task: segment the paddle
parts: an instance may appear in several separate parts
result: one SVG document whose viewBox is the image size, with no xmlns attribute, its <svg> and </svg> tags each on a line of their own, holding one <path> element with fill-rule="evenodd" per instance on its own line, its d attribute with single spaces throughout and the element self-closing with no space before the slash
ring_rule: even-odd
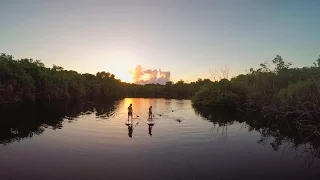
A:
<svg viewBox="0 0 320 180">
<path fill-rule="evenodd" d="M 135 126 L 136 127 L 139 123 L 138 121 Z"/>
<path fill-rule="evenodd" d="M 139 116 L 134 113 L 132 114 L 135 114 L 138 118 Z"/>
</svg>

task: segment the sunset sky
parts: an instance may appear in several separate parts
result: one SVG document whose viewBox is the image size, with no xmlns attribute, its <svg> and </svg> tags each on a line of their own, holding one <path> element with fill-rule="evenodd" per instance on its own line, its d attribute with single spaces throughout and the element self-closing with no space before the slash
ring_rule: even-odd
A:
<svg viewBox="0 0 320 180">
<path fill-rule="evenodd" d="M 230 77 L 239 74 L 252 67 L 256 68 L 264 61 L 270 61 L 278 54 L 296 66 L 309 66 L 317 59 L 320 53 L 320 1 L 314 0 L 170 0 L 90 0 L 0 0 L 0 52 L 10 54 L 17 58 L 27 58 L 41 59 L 46 66 L 50 67 L 54 64 L 61 66 L 68 70 L 75 70 L 81 73 L 95 73 L 99 71 L 107 71 L 114 74 L 123 81 L 131 81 L 129 70 L 133 71 L 139 64 L 144 70 L 153 69 L 169 72 L 172 81 L 183 80 L 193 81 L 199 78 L 210 78 L 209 68 L 219 68 L 226 65 L 230 68 Z"/>
</svg>

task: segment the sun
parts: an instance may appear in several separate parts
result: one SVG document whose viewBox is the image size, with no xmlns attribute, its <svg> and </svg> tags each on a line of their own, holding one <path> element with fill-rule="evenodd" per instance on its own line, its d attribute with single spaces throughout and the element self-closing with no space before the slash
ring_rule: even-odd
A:
<svg viewBox="0 0 320 180">
<path fill-rule="evenodd" d="M 115 74 L 116 79 L 120 79 L 123 82 L 131 83 L 133 81 L 133 77 L 129 70 L 131 68 L 136 64 L 137 58 L 135 54 L 129 51 L 127 51 L 123 49 L 117 50 L 113 49 L 105 52 L 101 55 L 98 56 L 104 59 L 104 65 L 109 67 L 110 69 L 109 71 Z"/>
<path fill-rule="evenodd" d="M 130 74 L 129 70 L 125 71 L 124 69 L 124 71 L 117 73 L 116 78 L 121 80 L 123 82 L 132 83 L 132 77 L 133 79 L 131 72 Z"/>
</svg>

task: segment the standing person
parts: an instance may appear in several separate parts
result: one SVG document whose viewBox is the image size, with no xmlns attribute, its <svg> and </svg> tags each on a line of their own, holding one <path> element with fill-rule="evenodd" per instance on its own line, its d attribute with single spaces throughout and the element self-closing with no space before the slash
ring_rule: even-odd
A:
<svg viewBox="0 0 320 180">
<path fill-rule="evenodd" d="M 130 115 L 131 117 L 131 122 L 132 120 L 132 115 L 133 117 L 132 113 L 133 114 L 132 104 L 130 104 L 130 106 L 128 108 L 128 122 L 129 120 Z"/>
<path fill-rule="evenodd" d="M 152 118 L 152 106 L 150 106 L 149 109 L 149 118 L 153 119 Z"/>
</svg>

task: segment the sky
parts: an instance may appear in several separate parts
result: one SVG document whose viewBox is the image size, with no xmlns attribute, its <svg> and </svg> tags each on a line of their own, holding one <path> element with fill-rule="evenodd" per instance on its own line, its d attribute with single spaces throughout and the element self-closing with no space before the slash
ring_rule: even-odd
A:
<svg viewBox="0 0 320 180">
<path fill-rule="evenodd" d="M 267 61 L 271 62 L 276 55 L 281 55 L 284 60 L 291 62 L 298 67 L 311 65 L 320 55 L 320 0 L 154 0 L 54 0 L 0 0 L 0 52 L 12 55 L 16 58 L 28 58 L 39 59 L 49 68 L 54 64 L 61 66 L 68 70 L 74 70 L 80 73 L 90 73 L 94 74 L 99 71 L 106 71 L 114 74 L 118 78 L 124 81 L 129 81 L 136 76 L 135 70 L 139 69 L 142 74 L 138 82 L 144 82 L 151 78 L 162 76 L 160 82 L 167 78 L 175 82 L 181 79 L 188 82 L 203 78 L 211 78 L 210 69 L 219 69 L 226 66 L 230 69 L 229 73 L 230 77 L 243 73 L 251 67 L 258 68 L 260 63 Z M 158 74 L 154 76 L 156 70 Z"/>
</svg>

